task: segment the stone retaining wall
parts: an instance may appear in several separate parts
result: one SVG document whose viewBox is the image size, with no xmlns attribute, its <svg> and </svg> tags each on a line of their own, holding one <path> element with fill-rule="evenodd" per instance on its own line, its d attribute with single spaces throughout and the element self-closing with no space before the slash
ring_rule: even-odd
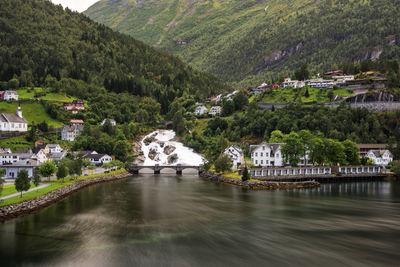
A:
<svg viewBox="0 0 400 267">
<path fill-rule="evenodd" d="M 247 189 L 258 190 L 270 190 L 283 189 L 304 188 L 308 188 L 317 187 L 321 185 L 320 183 L 312 180 L 308 181 L 294 182 L 284 182 L 262 181 L 258 182 L 252 181 L 248 181 L 244 182 L 240 180 L 227 178 L 217 175 L 211 172 L 204 172 L 199 175 L 206 180 L 214 182 L 221 183 L 229 184 L 239 186 Z"/>
<path fill-rule="evenodd" d="M 51 205 L 61 200 L 75 192 L 81 189 L 89 186 L 95 184 L 113 181 L 123 179 L 132 175 L 129 172 L 125 173 L 114 175 L 84 180 L 79 181 L 75 183 L 65 187 L 57 189 L 46 194 L 29 200 L 24 201 L 20 203 L 8 205 L 9 206 L 0 207 L 0 222 L 1 222 L 21 216 L 26 215 L 43 208 Z"/>
</svg>

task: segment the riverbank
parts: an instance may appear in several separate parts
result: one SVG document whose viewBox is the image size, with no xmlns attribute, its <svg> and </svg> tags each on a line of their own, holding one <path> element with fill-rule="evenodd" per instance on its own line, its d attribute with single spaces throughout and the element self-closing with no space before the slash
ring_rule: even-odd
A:
<svg viewBox="0 0 400 267">
<path fill-rule="evenodd" d="M 206 180 L 213 182 L 227 184 L 237 186 L 248 189 L 255 190 L 266 190 L 289 189 L 310 188 L 322 186 L 319 182 L 308 180 L 310 181 L 290 182 L 284 182 L 264 181 L 252 180 L 243 182 L 239 179 L 236 179 L 224 177 L 211 172 L 205 172 L 200 174 L 200 177 Z"/>
<path fill-rule="evenodd" d="M 77 181 L 59 188 L 37 197 L 29 199 L 19 203 L 4 206 L 0 208 L 0 222 L 2 222 L 22 216 L 27 215 L 49 206 L 80 190 L 86 187 L 96 184 L 114 181 L 126 178 L 132 175 L 126 171 L 117 173 L 95 178 L 88 178 Z"/>
</svg>

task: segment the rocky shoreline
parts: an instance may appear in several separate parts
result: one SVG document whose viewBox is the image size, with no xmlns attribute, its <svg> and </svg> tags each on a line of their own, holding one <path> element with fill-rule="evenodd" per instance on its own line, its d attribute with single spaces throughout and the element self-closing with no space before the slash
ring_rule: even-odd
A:
<svg viewBox="0 0 400 267">
<path fill-rule="evenodd" d="M 254 190 L 267 190 L 288 189 L 309 188 L 318 187 L 322 185 L 318 182 L 310 180 L 311 181 L 291 182 L 284 182 L 262 181 L 258 182 L 252 181 L 248 181 L 244 182 L 240 180 L 227 178 L 217 175 L 211 172 L 204 172 L 199 175 L 204 179 L 213 182 L 233 185 L 235 186 L 239 186 L 243 188 Z"/>
<path fill-rule="evenodd" d="M 120 174 L 107 176 L 79 181 L 75 183 L 65 187 L 57 189 L 46 194 L 23 202 L 6 206 L 0 207 L 0 222 L 4 222 L 4 221 L 27 215 L 49 206 L 84 188 L 95 184 L 119 180 L 131 176 L 130 172 Z"/>
</svg>

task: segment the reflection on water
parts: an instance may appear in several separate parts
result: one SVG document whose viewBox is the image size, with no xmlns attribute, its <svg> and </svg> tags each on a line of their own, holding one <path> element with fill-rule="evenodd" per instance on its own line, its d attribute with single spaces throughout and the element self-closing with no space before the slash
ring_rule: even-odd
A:
<svg viewBox="0 0 400 267">
<path fill-rule="evenodd" d="M 0 266 L 30 265 L 37 266 L 69 265 L 74 266 L 269 266 L 321 266 L 398 265 L 400 258 L 399 251 L 400 229 L 400 182 L 381 182 L 330 184 L 311 190 L 267 191 L 248 191 L 226 185 L 218 185 L 204 181 L 195 176 L 185 175 L 180 177 L 143 175 L 122 181 L 90 187 L 39 213 L 0 225 Z"/>
</svg>

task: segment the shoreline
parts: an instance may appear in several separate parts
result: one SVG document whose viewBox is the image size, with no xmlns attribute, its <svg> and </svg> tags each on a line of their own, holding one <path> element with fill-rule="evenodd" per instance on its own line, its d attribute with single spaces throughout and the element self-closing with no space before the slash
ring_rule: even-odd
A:
<svg viewBox="0 0 400 267">
<path fill-rule="evenodd" d="M 82 189 L 96 184 L 110 182 L 124 179 L 128 177 L 132 176 L 127 170 L 126 172 L 119 174 L 84 180 L 78 181 L 72 184 L 52 191 L 40 196 L 18 203 L 0 207 L 0 223 L 13 219 L 31 214 L 54 204 L 62 200 L 76 192 Z"/>
<path fill-rule="evenodd" d="M 240 180 L 223 177 L 212 172 L 204 172 L 199 174 L 200 177 L 208 181 L 216 183 L 228 184 L 234 186 L 238 186 L 246 189 L 255 190 L 269 190 L 290 189 L 294 189 L 309 188 L 320 187 L 321 185 L 319 182 L 311 180 L 306 181 L 292 182 L 287 182 L 265 181 L 248 181 L 244 182 Z"/>
</svg>

